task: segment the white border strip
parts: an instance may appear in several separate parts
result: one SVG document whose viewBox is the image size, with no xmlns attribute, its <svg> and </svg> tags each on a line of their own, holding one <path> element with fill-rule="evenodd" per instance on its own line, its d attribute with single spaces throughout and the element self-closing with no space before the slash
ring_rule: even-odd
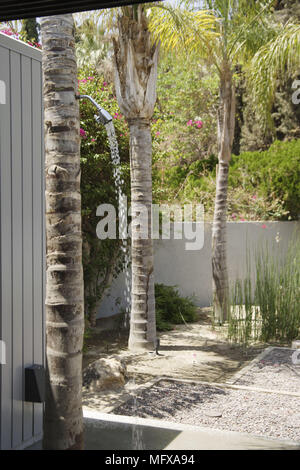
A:
<svg viewBox="0 0 300 470">
<path fill-rule="evenodd" d="M 83 408 L 83 416 L 86 424 L 90 424 L 96 427 L 99 426 L 103 429 L 110 426 L 115 427 L 119 425 L 122 425 L 130 427 L 136 425 L 161 429 L 165 429 L 173 431 L 181 431 L 179 432 L 189 431 L 208 434 L 211 433 L 242 437 L 246 439 L 258 439 L 266 441 L 275 442 L 281 445 L 295 446 L 299 450 L 300 442 L 286 439 L 281 440 L 272 437 L 235 431 L 225 430 L 214 428 L 177 423 L 168 421 L 145 418 L 134 417 L 123 415 L 113 415 L 106 413 L 99 412 L 94 410 Z"/>
</svg>

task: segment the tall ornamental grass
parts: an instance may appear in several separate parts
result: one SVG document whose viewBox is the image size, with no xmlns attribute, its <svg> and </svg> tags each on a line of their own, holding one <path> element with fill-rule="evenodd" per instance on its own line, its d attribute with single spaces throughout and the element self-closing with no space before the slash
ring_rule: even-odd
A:
<svg viewBox="0 0 300 470">
<path fill-rule="evenodd" d="M 275 253 L 275 246 L 271 250 L 267 245 L 256 250 L 252 261 L 248 251 L 247 258 L 247 274 L 243 280 L 239 279 L 235 282 L 232 290 L 230 315 L 228 323 L 228 336 L 231 341 L 245 345 L 257 341 L 286 343 L 298 337 L 300 333 L 300 240 L 295 238 L 290 244 L 285 258 Z M 252 276 L 254 263 L 255 276 Z"/>
</svg>

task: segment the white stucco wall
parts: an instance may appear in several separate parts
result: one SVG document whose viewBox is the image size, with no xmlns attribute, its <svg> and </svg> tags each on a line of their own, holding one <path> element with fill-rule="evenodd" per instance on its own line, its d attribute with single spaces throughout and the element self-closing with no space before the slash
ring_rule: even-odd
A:
<svg viewBox="0 0 300 470">
<path fill-rule="evenodd" d="M 212 296 L 211 245 L 211 223 L 204 223 L 204 240 L 203 249 L 188 251 L 185 245 L 187 240 L 154 240 L 154 251 L 155 255 L 154 264 L 155 282 L 170 285 L 176 285 L 183 295 L 193 295 L 198 306 L 210 306 Z M 227 222 L 227 229 L 228 265 L 230 282 L 242 277 L 246 272 L 246 256 L 247 246 L 251 253 L 260 246 L 268 245 L 284 256 L 293 234 L 299 234 L 300 222 Z M 99 310 L 99 317 L 109 316 L 119 312 L 128 303 L 124 298 L 129 296 L 126 292 L 125 274 L 123 272 L 112 284 L 109 294 L 104 299 Z M 276 242 L 277 233 L 280 240 Z"/>
</svg>

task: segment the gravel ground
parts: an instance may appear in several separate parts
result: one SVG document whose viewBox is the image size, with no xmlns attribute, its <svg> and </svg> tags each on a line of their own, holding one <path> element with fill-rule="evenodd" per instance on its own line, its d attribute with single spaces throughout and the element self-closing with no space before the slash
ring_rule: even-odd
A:
<svg viewBox="0 0 300 470">
<path fill-rule="evenodd" d="M 112 413 L 149 418 L 153 418 L 193 425 L 206 426 L 212 428 L 242 432 L 282 439 L 289 439 L 300 442 L 300 398 L 269 393 L 224 389 L 218 387 L 198 384 L 183 383 L 163 380 L 150 388 L 145 390 L 129 401 L 115 409 Z"/>
<path fill-rule="evenodd" d="M 295 350 L 288 349 L 274 348 L 261 360 L 250 368 L 241 378 L 234 382 L 237 385 L 257 387 L 268 389 L 282 390 L 292 392 L 300 393 L 300 364 L 293 364 L 292 359 L 292 354 Z"/>
</svg>

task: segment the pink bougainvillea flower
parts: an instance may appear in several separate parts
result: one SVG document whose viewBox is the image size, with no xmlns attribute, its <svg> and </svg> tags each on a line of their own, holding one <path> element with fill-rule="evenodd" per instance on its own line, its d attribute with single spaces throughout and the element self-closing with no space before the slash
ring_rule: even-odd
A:
<svg viewBox="0 0 300 470">
<path fill-rule="evenodd" d="M 245 218 L 240 218 L 240 221 L 245 221 Z"/>
<path fill-rule="evenodd" d="M 120 132 L 120 136 L 123 136 L 122 132 L 121 134 Z"/>
<path fill-rule="evenodd" d="M 156 136 L 159 136 L 160 134 L 160 132 L 158 130 L 156 133 Z"/>
<path fill-rule="evenodd" d="M 252 197 L 253 200 L 256 200 L 257 198 L 256 194 L 255 196 L 254 194 Z"/>
<path fill-rule="evenodd" d="M 92 137 L 91 142 L 95 142 L 95 139 L 93 138 Z"/>
<path fill-rule="evenodd" d="M 232 215 L 232 219 L 233 217 L 235 219 L 237 216 L 234 212 Z"/>
<path fill-rule="evenodd" d="M 84 129 L 80 128 L 80 135 L 82 138 L 86 138 L 86 133 Z"/>
<path fill-rule="evenodd" d="M 114 116 L 112 117 L 115 119 L 122 119 L 122 117 L 123 117 L 121 113 L 115 112 Z"/>
<path fill-rule="evenodd" d="M 191 120 L 189 120 L 186 125 L 188 126 L 192 126 L 193 125 L 193 121 Z"/>
<path fill-rule="evenodd" d="M 262 226 L 263 229 L 266 229 L 267 227 L 264 223 Z"/>
<path fill-rule="evenodd" d="M 88 80 L 93 80 L 94 78 L 95 77 L 91 76 L 86 79 Z"/>
<path fill-rule="evenodd" d="M 201 129 L 203 126 L 203 122 L 201 120 L 197 120 L 195 121 L 196 127 Z"/>
<path fill-rule="evenodd" d="M 107 82 L 104 81 L 103 84 L 104 87 L 107 86 Z"/>
</svg>

